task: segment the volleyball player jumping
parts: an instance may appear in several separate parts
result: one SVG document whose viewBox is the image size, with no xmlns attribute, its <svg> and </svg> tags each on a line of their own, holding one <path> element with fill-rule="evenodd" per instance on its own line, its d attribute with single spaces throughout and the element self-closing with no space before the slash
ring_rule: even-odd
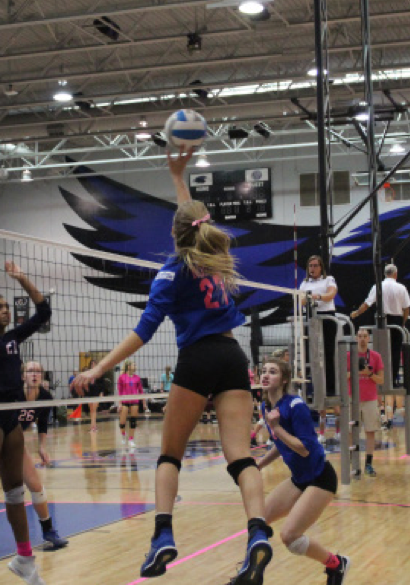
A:
<svg viewBox="0 0 410 585">
<path fill-rule="evenodd" d="M 8 519 L 12 527 L 17 546 L 17 554 L 8 565 L 11 571 L 31 585 L 44 585 L 44 581 L 39 577 L 32 553 L 24 501 L 23 472 L 24 439 L 21 427 L 18 423 L 18 412 L 10 410 L 0 411 L 0 471 Z M 26 322 L 7 332 L 5 332 L 11 321 L 9 306 L 4 297 L 0 295 L 0 402 L 4 403 L 17 401 L 22 393 L 21 362 L 20 358 L 19 345 L 39 329 L 41 325 L 50 319 L 51 311 L 43 296 L 15 262 L 6 261 L 5 268 L 7 275 L 16 280 L 27 293 L 36 307 L 36 313 Z"/>
<path fill-rule="evenodd" d="M 281 539 L 290 552 L 296 555 L 306 556 L 323 564 L 327 575 L 327 585 L 343 585 L 350 566 L 350 559 L 330 552 L 315 540 L 305 534 L 306 530 L 316 522 L 324 510 L 331 502 L 337 490 L 337 476 L 333 467 L 325 458 L 324 449 L 317 439 L 310 411 L 304 401 L 299 396 L 287 394 L 291 378 L 290 368 L 287 363 L 276 358 L 266 360 L 262 370 L 261 381 L 263 393 L 262 412 L 274 444 L 273 448 L 257 463 L 260 470 L 281 456 L 292 473 L 292 477 L 283 481 L 266 497 L 266 519 L 269 524 L 286 516 L 286 520 L 281 530 Z"/>
<path fill-rule="evenodd" d="M 209 392 L 213 393 L 223 451 L 228 463 L 228 471 L 239 486 L 248 519 L 248 542 L 245 560 L 238 574 L 231 582 L 237 585 L 262 585 L 264 568 L 272 557 L 272 550 L 268 540 L 273 531 L 265 524 L 262 479 L 254 459 L 250 455 L 249 439 L 253 409 L 246 356 L 232 335 L 232 329 L 244 323 L 244 317 L 237 309 L 230 295 L 235 288 L 236 275 L 233 258 L 229 252 L 230 239 L 227 234 L 213 225 L 206 207 L 202 202 L 192 200 L 183 176 L 187 164 L 193 154 L 192 150 L 185 152 L 181 149 L 178 158 L 168 157 L 169 168 L 177 193 L 178 208 L 173 219 L 172 234 L 175 244 L 175 252 L 159 271 L 152 285 L 147 306 L 136 329 L 126 338 L 92 370 L 79 374 L 73 384 L 79 392 L 96 378 L 139 349 L 149 341 L 167 314 L 174 323 L 179 351 L 176 369 L 164 419 L 161 452 L 157 465 L 156 480 L 156 509 L 155 530 L 148 555 L 141 568 L 141 576 L 154 577 L 164 574 L 167 566 L 177 555 L 172 529 L 172 514 L 178 487 L 178 476 L 187 441 L 203 412 Z"/>
</svg>

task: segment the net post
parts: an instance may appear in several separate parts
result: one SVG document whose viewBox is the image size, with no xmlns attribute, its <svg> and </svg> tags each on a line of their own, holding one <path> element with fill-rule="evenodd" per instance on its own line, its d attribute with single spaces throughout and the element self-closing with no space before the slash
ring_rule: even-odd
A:
<svg viewBox="0 0 410 585">
<path fill-rule="evenodd" d="M 340 416 L 340 431 L 341 439 L 340 443 L 341 447 L 341 481 L 342 485 L 349 485 L 351 481 L 350 464 L 349 435 L 350 435 L 349 414 L 349 401 L 347 377 L 347 347 L 348 343 L 345 339 L 338 342 L 339 387 L 340 391 L 340 405 L 341 409 Z"/>
<path fill-rule="evenodd" d="M 325 407 L 325 385 L 326 387 L 325 370 L 324 341 L 323 336 L 323 321 L 317 317 L 315 308 L 313 306 L 312 311 L 312 316 L 307 323 L 308 330 L 309 361 L 311 378 L 313 387 L 313 401 L 310 407 L 314 410 L 323 410 Z"/>
<path fill-rule="evenodd" d="M 406 455 L 410 456 L 410 387 L 410 344 L 407 340 L 406 342 L 402 344 L 403 364 L 403 384 L 405 391 L 405 412 L 404 416 L 405 430 L 405 437 Z"/>
<path fill-rule="evenodd" d="M 352 339 L 350 343 L 350 376 L 351 386 L 352 408 L 351 416 L 353 424 L 352 425 L 352 470 L 355 477 L 360 478 L 361 474 L 360 451 L 360 405 L 359 382 L 358 344 L 356 339 Z"/>
<path fill-rule="evenodd" d="M 391 341 L 390 328 L 388 327 L 384 329 L 373 328 L 372 335 L 373 333 L 373 349 L 381 354 L 384 367 L 384 380 L 383 384 L 378 386 L 380 394 L 391 394 L 393 386 L 392 374 L 391 353 L 390 349 L 391 347 Z"/>
</svg>

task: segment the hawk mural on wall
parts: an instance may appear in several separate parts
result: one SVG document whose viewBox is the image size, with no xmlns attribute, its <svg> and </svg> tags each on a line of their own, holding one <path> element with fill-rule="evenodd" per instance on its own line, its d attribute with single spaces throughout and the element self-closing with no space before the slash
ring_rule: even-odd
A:
<svg viewBox="0 0 410 585">
<path fill-rule="evenodd" d="M 127 186 L 103 176 L 90 176 L 77 179 L 93 200 L 88 201 L 60 187 L 61 194 L 71 208 L 91 229 L 87 229 L 64 224 L 65 228 L 72 237 L 84 246 L 94 250 L 114 253 L 127 257 L 163 263 L 168 254 L 173 253 L 173 241 L 170 234 L 173 216 L 177 205 Z M 233 237 L 232 246 L 233 254 L 239 259 L 238 270 L 245 279 L 291 288 L 295 287 L 293 225 L 261 224 L 254 221 L 242 221 L 226 227 Z M 374 281 L 372 262 L 371 239 L 371 226 L 369 222 L 355 228 L 335 245 L 331 272 L 338 284 L 337 307 L 340 312 L 348 313 L 365 299 Z M 78 254 L 77 259 L 84 264 L 106 274 L 106 276 L 90 276 L 86 279 L 96 286 L 128 293 L 148 295 L 151 282 L 156 272 L 152 270 L 125 266 Z M 389 262 L 401 243 L 410 236 L 410 207 L 402 207 L 380 215 L 384 261 Z M 238 307 L 247 315 L 253 308 L 259 311 L 272 310 L 271 316 L 265 317 L 262 324 L 275 323 L 289 312 L 283 294 L 253 289 L 242 288 L 237 298 Z M 309 256 L 319 252 L 319 226 L 299 226 L 297 231 L 298 243 L 298 284 L 304 279 L 306 262 Z M 409 256 L 404 250 L 397 259 L 400 281 L 410 285 L 410 265 Z M 132 303 L 140 308 L 144 308 L 144 303 Z M 78 168 L 79 174 L 90 169 Z"/>
</svg>

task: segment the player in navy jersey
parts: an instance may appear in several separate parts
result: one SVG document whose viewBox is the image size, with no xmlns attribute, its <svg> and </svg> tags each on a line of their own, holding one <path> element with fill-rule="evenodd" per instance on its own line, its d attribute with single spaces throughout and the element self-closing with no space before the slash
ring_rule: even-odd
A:
<svg viewBox="0 0 410 585">
<path fill-rule="evenodd" d="M 35 421 L 37 425 L 38 435 L 38 453 L 43 465 L 48 465 L 50 461 L 46 443 L 49 417 L 51 406 L 42 407 L 40 402 L 52 400 L 52 395 L 42 386 L 44 370 L 39 362 L 28 362 L 23 369 L 24 391 L 23 400 L 30 402 L 39 402 L 37 407 L 20 409 L 18 419 L 24 431 Z M 38 516 L 42 530 L 43 537 L 45 541 L 52 544 L 55 549 L 61 548 L 67 545 L 68 541 L 60 536 L 54 528 L 48 507 L 46 491 L 42 483 L 41 478 L 30 453 L 25 444 L 23 464 L 23 479 L 31 494 L 33 506 Z"/>
<path fill-rule="evenodd" d="M 172 512 L 178 488 L 178 474 L 188 439 L 202 414 L 209 394 L 213 394 L 223 451 L 228 463 L 228 471 L 240 488 L 248 519 L 249 538 L 245 560 L 238 574 L 231 582 L 237 585 L 261 585 L 263 581 L 263 570 L 272 557 L 272 550 L 267 538 L 273 533 L 264 520 L 264 507 L 261 475 L 250 453 L 249 439 L 253 407 L 248 374 L 247 358 L 232 335 L 232 329 L 244 323 L 245 318 L 237 309 L 230 293 L 235 290 L 236 275 L 234 258 L 230 254 L 230 236 L 212 224 L 208 211 L 202 202 L 192 200 L 183 176 L 185 168 L 192 155 L 192 150 L 185 153 L 182 149 L 176 158 L 168 157 L 169 168 L 177 193 L 178 207 L 174 217 L 172 232 L 175 244 L 175 253 L 159 271 L 152 285 L 147 306 L 136 329 L 92 370 L 80 374 L 74 382 L 76 389 L 81 391 L 93 380 L 138 350 L 149 341 L 165 317 L 169 316 L 175 326 L 179 354 L 164 420 L 161 453 L 157 463 L 156 484 L 156 523 L 150 551 L 141 568 L 141 576 L 154 577 L 164 574 L 167 566 L 177 555 L 172 529 Z"/>
<path fill-rule="evenodd" d="M 317 439 L 310 411 L 306 404 L 299 396 L 287 394 L 291 379 L 290 365 L 281 360 L 273 357 L 266 360 L 262 369 L 261 382 L 263 393 L 262 412 L 274 446 L 258 463 L 259 470 L 281 456 L 291 472 L 291 478 L 285 480 L 272 491 L 266 499 L 266 521 L 271 523 L 283 517 L 287 517 L 281 529 L 281 539 L 291 553 L 298 555 L 304 555 L 323 564 L 327 575 L 327 585 L 342 585 L 350 566 L 350 558 L 332 554 L 315 540 L 305 534 L 306 530 L 314 524 L 332 500 L 337 490 L 337 476 L 330 462 L 326 461 L 324 449 Z"/>
<path fill-rule="evenodd" d="M 18 412 L 9 410 L 0 411 L 0 471 L 8 519 L 12 527 L 17 546 L 17 554 L 9 564 L 10 570 L 32 585 L 44 585 L 44 581 L 39 577 L 32 552 L 24 503 L 23 471 L 24 439 L 21 427 L 18 423 Z M 51 311 L 43 296 L 17 265 L 11 261 L 6 261 L 5 270 L 8 276 L 16 280 L 27 293 L 36 307 L 36 313 L 29 320 L 13 329 L 5 332 L 11 321 L 11 316 L 8 303 L 4 297 L 0 295 L 0 402 L 5 403 L 13 402 L 21 398 L 23 382 L 21 374 L 21 365 L 19 345 L 39 329 L 41 325 L 50 319 Z"/>
</svg>

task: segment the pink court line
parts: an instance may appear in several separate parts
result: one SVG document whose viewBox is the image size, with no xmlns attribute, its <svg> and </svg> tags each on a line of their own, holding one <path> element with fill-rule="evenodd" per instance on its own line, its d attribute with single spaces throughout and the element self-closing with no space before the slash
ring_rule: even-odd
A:
<svg viewBox="0 0 410 585">
<path fill-rule="evenodd" d="M 25 507 L 31 506 L 32 504 L 31 502 L 27 502 L 26 504 L 25 502 Z M 2 513 L 6 512 L 6 511 L 5 507 L 4 509 L 0 509 L 0 513 Z"/>
<path fill-rule="evenodd" d="M 243 530 L 234 534 L 222 540 L 212 544 L 209 546 L 199 550 L 194 553 L 183 558 L 168 565 L 167 568 L 172 568 L 205 553 L 242 535 L 247 534 L 247 530 Z M 143 582 L 149 579 L 144 577 L 132 582 L 127 585 L 136 585 Z"/>
</svg>

